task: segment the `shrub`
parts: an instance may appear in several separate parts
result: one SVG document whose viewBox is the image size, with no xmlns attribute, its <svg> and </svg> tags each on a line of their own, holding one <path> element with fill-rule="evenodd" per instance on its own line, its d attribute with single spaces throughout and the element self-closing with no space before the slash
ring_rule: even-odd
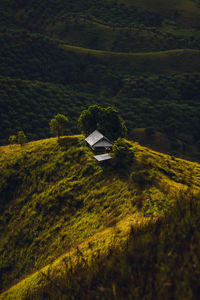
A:
<svg viewBox="0 0 200 300">
<path fill-rule="evenodd" d="M 133 161 L 134 157 L 134 153 L 133 150 L 130 149 L 130 145 L 122 138 L 119 138 L 114 142 L 113 147 L 113 156 L 115 159 L 116 165 L 122 167 L 127 167 L 131 165 Z"/>
<path fill-rule="evenodd" d="M 13 136 L 10 136 L 8 140 L 10 144 L 14 144 L 17 140 L 17 139 L 16 135 L 11 135 Z"/>
</svg>

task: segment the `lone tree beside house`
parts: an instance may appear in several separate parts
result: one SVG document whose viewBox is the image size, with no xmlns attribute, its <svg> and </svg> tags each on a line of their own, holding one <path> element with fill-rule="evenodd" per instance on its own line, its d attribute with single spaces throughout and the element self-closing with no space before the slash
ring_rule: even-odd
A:
<svg viewBox="0 0 200 300">
<path fill-rule="evenodd" d="M 66 132 L 68 128 L 68 125 L 69 121 L 67 117 L 61 114 L 57 114 L 53 119 L 52 118 L 49 124 L 50 126 L 50 130 L 52 134 L 58 137 L 63 136 Z"/>
<path fill-rule="evenodd" d="M 81 132 L 86 135 L 90 134 L 92 132 L 97 129 L 97 130 L 101 132 L 105 135 L 111 140 L 115 140 L 119 137 L 125 137 L 126 135 L 127 129 L 123 120 L 120 116 L 118 110 L 113 107 L 109 107 L 105 108 L 97 105 L 93 105 L 88 108 L 88 109 L 83 111 L 80 116 L 78 120 L 78 126 Z"/>
</svg>

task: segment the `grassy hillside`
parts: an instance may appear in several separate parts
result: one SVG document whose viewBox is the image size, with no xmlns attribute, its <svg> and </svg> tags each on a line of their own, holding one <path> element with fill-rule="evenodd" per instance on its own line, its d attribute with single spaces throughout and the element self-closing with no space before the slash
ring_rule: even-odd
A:
<svg viewBox="0 0 200 300">
<path fill-rule="evenodd" d="M 181 299 L 197 300 L 199 293 L 199 232 L 200 208 L 199 204 L 200 168 L 199 164 L 177 159 L 176 155 L 200 161 L 200 109 L 199 105 L 200 63 L 200 0 L 194 0 L 75 0 L 0 0 L 0 145 L 6 144 L 10 136 L 23 129 L 29 141 L 49 137 L 49 121 L 57 112 L 69 117 L 69 134 L 77 134 L 77 119 L 82 110 L 93 104 L 116 106 L 128 126 L 128 135 L 133 141 L 138 140 L 175 156 L 162 154 L 127 141 L 133 162 L 123 165 L 113 159 L 110 165 L 101 166 L 93 159 L 93 154 L 85 145 L 83 135 L 69 136 L 58 140 L 54 138 L 28 143 L 22 147 L 18 145 L 0 146 L 0 299 L 139 299 Z"/>
<path fill-rule="evenodd" d="M 87 49 L 68 45 L 64 45 L 62 48 L 71 53 L 77 53 L 86 56 L 90 55 L 98 59 L 101 63 L 111 65 L 115 68 L 129 70 L 133 70 L 137 72 L 162 73 L 188 72 L 192 71 L 197 72 L 200 70 L 200 51 L 198 50 L 184 49 L 186 50 L 175 50 L 158 52 L 138 53 L 119 53 L 104 51 Z"/>
<path fill-rule="evenodd" d="M 123 299 L 137 294 L 140 300 L 143 294 L 151 300 L 154 295 L 152 288 L 153 283 L 147 275 L 153 273 L 158 296 L 157 300 L 163 292 L 169 295 L 180 292 L 183 287 L 180 297 L 189 293 L 195 296 L 196 291 L 189 279 L 189 272 L 196 276 L 198 271 L 189 261 L 189 257 L 198 264 L 199 256 L 197 250 L 199 207 L 198 193 L 200 185 L 200 165 L 178 159 L 156 152 L 133 143 L 127 142 L 134 158 L 132 164 L 121 169 L 113 158 L 112 164 L 103 167 L 94 160 L 92 152 L 86 147 L 82 136 L 63 137 L 58 143 L 56 138 L 29 143 L 23 147 L 15 145 L 0 147 L 0 174 L 2 179 L 0 187 L 1 203 L 1 216 L 0 221 L 1 287 L 2 291 L 31 273 L 37 272 L 1 295 L 1 299 L 41 299 L 45 297 L 54 300 L 56 294 L 66 298 L 97 299 L 103 295 L 110 300 L 115 294 Z M 180 268 L 184 278 L 182 286 L 177 276 L 172 288 L 170 276 L 172 270 L 176 270 L 176 257 L 184 245 L 181 258 L 186 263 Z M 63 255 L 49 267 L 36 271 Z M 162 289 L 159 280 L 160 274 L 162 274 L 162 282 L 166 283 Z M 170 262 L 164 259 L 167 251 Z M 144 288 L 146 282 L 148 282 L 148 287 Z M 141 269 L 139 274 L 137 265 Z M 115 275 L 119 269 L 119 275 Z"/>
<path fill-rule="evenodd" d="M 52 264 L 22 281 L 4 293 L 0 294 L 0 299 L 42 299 L 46 298 L 51 299 L 102 299 L 140 299 L 144 297 L 147 299 L 182 299 L 187 298 L 198 299 L 199 283 L 199 271 L 198 267 L 199 261 L 199 204 L 198 199 L 191 199 L 191 195 L 186 195 L 177 204 L 171 214 L 162 220 L 148 222 L 148 220 L 144 221 L 140 218 L 139 222 L 136 216 L 132 219 L 124 220 L 113 229 L 108 229 L 88 240 L 73 251 L 68 253 Z"/>
<path fill-rule="evenodd" d="M 69 44 L 82 47 L 102 50 L 124 52 L 141 52 L 158 51 L 174 49 L 199 49 L 199 31 L 194 29 L 183 29 L 174 27 L 167 24 L 161 27 L 138 25 L 140 24 L 129 24 L 128 27 L 118 27 L 118 24 L 114 26 L 102 24 L 94 21 L 79 17 L 80 18 L 70 17 L 67 21 L 64 19 L 52 24 L 51 23 L 47 26 L 46 33 L 47 35 L 61 40 Z"/>
</svg>

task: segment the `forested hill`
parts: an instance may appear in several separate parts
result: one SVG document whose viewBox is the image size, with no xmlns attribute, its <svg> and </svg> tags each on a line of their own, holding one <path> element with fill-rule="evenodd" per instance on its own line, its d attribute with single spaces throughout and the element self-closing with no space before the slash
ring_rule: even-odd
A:
<svg viewBox="0 0 200 300">
<path fill-rule="evenodd" d="M 190 157 L 199 160 L 199 128 L 200 112 L 199 101 L 200 43 L 199 22 L 200 10 L 198 1 L 171 0 L 166 2 L 153 0 L 145 1 L 118 1 L 100 0 L 68 1 L 58 0 L 44 1 L 2 0 L 0 4 L 0 37 L 1 41 L 0 58 L 0 125 L 2 129 L 0 133 L 0 144 L 6 144 L 10 135 L 16 134 L 19 130 L 23 130 L 29 140 L 50 137 L 49 121 L 57 113 L 64 113 L 70 118 L 69 132 L 77 133 L 77 118 L 82 110 L 92 104 L 111 105 L 119 109 L 126 122 L 129 134 L 136 128 L 151 128 L 166 135 L 171 145 L 171 153 L 185 156 L 184 151 L 192 153 Z"/>
</svg>

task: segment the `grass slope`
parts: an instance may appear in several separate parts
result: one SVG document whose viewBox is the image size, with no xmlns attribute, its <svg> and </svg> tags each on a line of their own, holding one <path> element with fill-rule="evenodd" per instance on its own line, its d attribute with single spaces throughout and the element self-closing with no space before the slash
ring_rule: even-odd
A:
<svg viewBox="0 0 200 300">
<path fill-rule="evenodd" d="M 152 27 L 154 26 L 148 27 L 134 24 L 127 27 L 121 27 L 101 24 L 96 21 L 79 18 L 69 18 L 66 25 L 66 19 L 49 24 L 46 29 L 46 34 L 54 38 L 61 40 L 67 44 L 87 48 L 119 52 L 141 52 L 158 51 L 174 49 L 199 49 L 199 31 L 195 29 L 189 29 L 177 28 L 168 24 L 164 25 L 160 28 Z"/>
<path fill-rule="evenodd" d="M 200 168 L 198 164 L 176 159 L 129 142 L 128 143 L 134 155 L 134 163 L 123 171 L 113 162 L 112 166 L 102 167 L 94 160 L 92 152 L 85 146 L 82 135 L 62 138 L 58 144 L 57 139 L 50 139 L 29 143 L 22 147 L 16 145 L 1 147 L 0 163 L 1 187 L 1 216 L 0 220 L 1 240 L 1 288 L 5 289 L 12 284 L 55 260 L 59 256 L 67 252 L 66 257 L 72 259 L 72 266 L 80 266 L 77 260 L 80 255 L 86 260 L 90 257 L 94 259 L 94 255 L 100 251 L 103 258 L 106 251 L 115 246 L 120 248 L 127 239 L 131 226 L 136 229 L 141 227 L 141 232 L 148 230 L 157 219 L 169 213 L 175 202 L 176 194 L 182 190 L 187 190 L 188 186 L 192 186 L 192 192 L 198 192 L 200 185 Z M 63 256 L 51 266 L 52 272 L 46 268 L 23 281 L 9 290 L 7 294 L 2 294 L 0 298 L 5 299 L 15 297 L 19 299 L 35 291 L 36 286 L 44 281 L 47 286 L 52 278 L 60 269 L 60 264 L 63 265 Z M 50 280 L 44 280 L 46 273 Z M 118 242 L 114 242 L 117 238 Z"/>
<path fill-rule="evenodd" d="M 114 66 L 116 68 L 124 69 L 128 70 L 132 69 L 132 70 L 140 72 L 159 73 L 164 73 L 187 72 L 196 72 L 200 71 L 200 51 L 198 50 L 187 49 L 177 50 L 173 50 L 157 52 L 139 53 L 118 53 L 106 51 L 94 50 L 78 47 L 67 45 L 62 46 L 62 48 L 71 53 L 78 53 L 79 55 L 90 56 L 97 58 L 101 63 Z"/>
</svg>

